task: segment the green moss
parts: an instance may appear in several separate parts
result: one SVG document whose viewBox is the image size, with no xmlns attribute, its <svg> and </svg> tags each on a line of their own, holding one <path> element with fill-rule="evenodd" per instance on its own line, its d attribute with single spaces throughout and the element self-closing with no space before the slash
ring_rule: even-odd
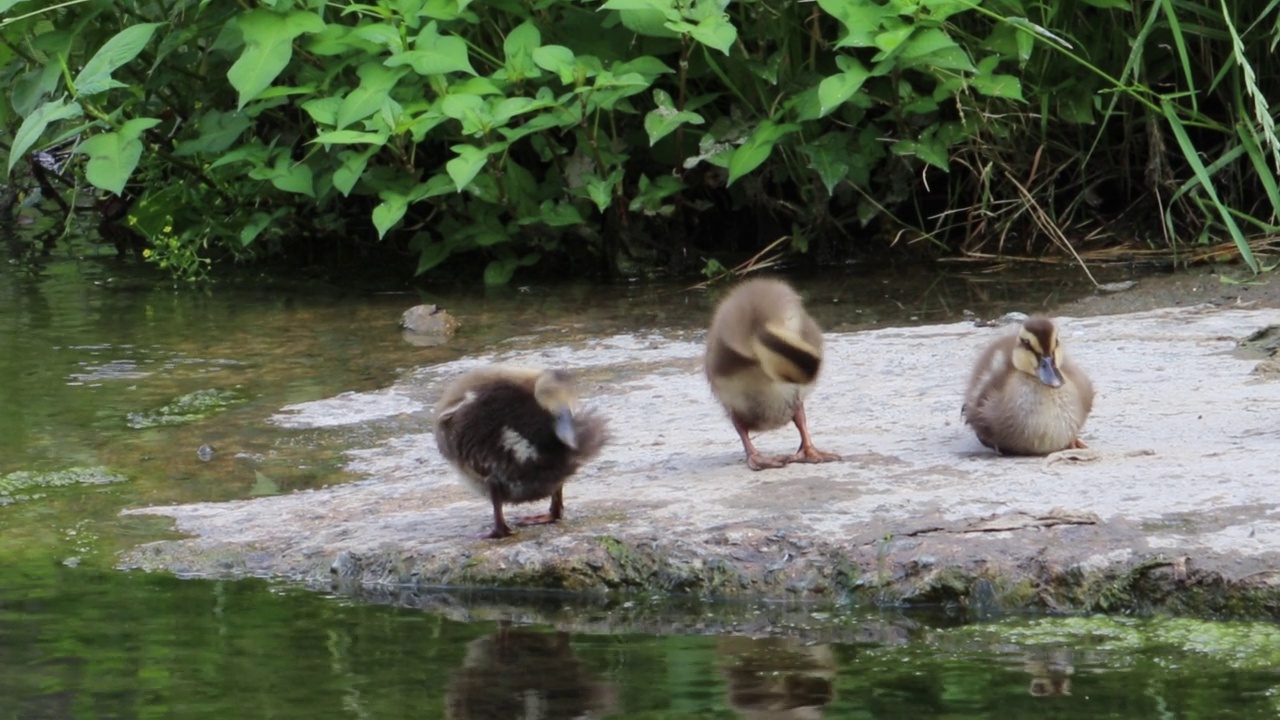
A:
<svg viewBox="0 0 1280 720">
<path fill-rule="evenodd" d="M 615 575 L 612 579 L 619 585 L 630 586 L 643 586 L 646 580 L 655 574 L 656 568 L 655 563 L 652 558 L 642 556 L 631 546 L 611 536 L 602 536 L 598 539 L 614 566 Z"/>
<path fill-rule="evenodd" d="M 1080 616 L 1029 620 L 1013 619 L 999 623 L 963 626 L 950 631 L 956 635 L 980 637 L 992 642 L 1023 646 L 1036 645 L 1065 645 L 1096 650 L 1129 653 L 1164 647 L 1202 655 L 1224 665 L 1241 670 L 1263 670 L 1280 666 L 1280 628 L 1269 622 L 1230 622 L 1167 617 L 1139 618 L 1108 616 Z"/>
<path fill-rule="evenodd" d="M 20 501 L 36 499 L 44 496 L 41 489 L 87 485 L 98 485 L 123 482 L 128 478 L 113 473 L 101 467 L 80 467 L 48 472 L 19 471 L 0 477 L 0 505 L 7 505 Z"/>
<path fill-rule="evenodd" d="M 129 428 L 140 429 L 188 423 L 207 418 L 245 399 L 235 391 L 215 389 L 205 389 L 179 396 L 159 408 L 150 411 L 128 414 L 126 420 Z"/>
</svg>

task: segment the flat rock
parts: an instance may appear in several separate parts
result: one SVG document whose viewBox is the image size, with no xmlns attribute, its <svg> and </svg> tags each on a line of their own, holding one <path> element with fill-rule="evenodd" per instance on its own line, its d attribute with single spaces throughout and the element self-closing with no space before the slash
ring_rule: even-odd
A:
<svg viewBox="0 0 1280 720">
<path fill-rule="evenodd" d="M 1236 351 L 1239 340 L 1280 321 L 1280 310 L 1195 307 L 1058 321 L 1068 351 L 1093 379 L 1099 396 L 1081 437 L 1090 448 L 1039 458 L 1002 458 L 982 447 L 959 415 L 964 382 L 982 345 L 1010 328 L 979 328 L 970 322 L 828 335 L 825 372 L 806 409 L 817 446 L 844 454 L 842 462 L 751 472 L 730 424 L 710 394 L 701 370 L 701 338 L 696 335 L 618 335 L 571 346 L 532 346 L 422 369 L 391 389 L 341 397 L 351 423 L 368 423 L 378 412 L 421 418 L 421 434 L 391 436 L 351 453 L 350 468 L 369 479 L 341 486 L 242 501 L 133 509 L 125 513 L 170 516 L 186 538 L 145 544 L 123 555 L 122 565 L 200 576 L 269 576 L 325 584 L 335 581 L 372 586 L 527 586 L 589 591 L 639 589 L 702 594 L 808 599 L 864 597 L 883 602 L 963 602 L 1057 609 L 1132 609 L 1138 607 L 1220 611 L 1255 597 L 1263 614 L 1274 614 L 1280 586 L 1280 517 L 1276 484 L 1280 429 L 1280 381 L 1275 374 L 1254 374 L 1258 360 Z M 488 504 L 460 484 L 438 454 L 429 432 L 430 406 L 443 383 L 466 368 L 493 361 L 575 367 L 591 404 L 610 416 L 613 442 L 565 488 L 567 519 L 559 525 L 518 529 L 514 537 L 498 541 L 473 539 L 491 523 Z M 289 428 L 334 423 L 333 401 L 291 407 L 276 418 Z M 793 451 L 799 440 L 791 427 L 761 434 L 756 443 L 764 453 Z"/>
</svg>

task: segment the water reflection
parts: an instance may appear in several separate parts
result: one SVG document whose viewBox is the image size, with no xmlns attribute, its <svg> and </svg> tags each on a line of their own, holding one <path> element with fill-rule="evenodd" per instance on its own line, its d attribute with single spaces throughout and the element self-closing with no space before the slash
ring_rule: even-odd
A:
<svg viewBox="0 0 1280 720">
<path fill-rule="evenodd" d="M 617 711 L 618 689 L 615 684 L 603 681 L 589 673 L 571 647 L 569 633 L 556 631 L 545 632 L 513 627 L 503 623 L 497 633 L 468 642 L 463 665 L 451 675 L 445 697 L 448 716 L 454 720 L 495 720 L 500 719 L 547 720 L 563 718 L 599 718 Z"/>
<path fill-rule="evenodd" d="M 1036 697 L 1071 695 L 1071 677 L 1074 673 L 1074 653 L 1071 647 L 1054 646 L 1035 649 L 1028 653 L 1024 666 L 1031 677 L 1028 693 Z"/>
<path fill-rule="evenodd" d="M 823 716 L 823 709 L 835 699 L 836 656 L 828 644 L 806 645 L 793 638 L 750 638 L 729 636 L 718 639 L 717 652 L 726 681 L 728 704 L 743 718 L 754 720 L 815 720 Z"/>
</svg>

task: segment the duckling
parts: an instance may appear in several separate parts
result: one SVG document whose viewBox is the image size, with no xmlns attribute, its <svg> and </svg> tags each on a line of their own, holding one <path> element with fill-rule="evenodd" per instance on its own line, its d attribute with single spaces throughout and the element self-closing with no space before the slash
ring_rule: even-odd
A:
<svg viewBox="0 0 1280 720">
<path fill-rule="evenodd" d="M 592 411 L 576 412 L 576 393 L 571 376 L 563 370 L 543 370 L 512 366 L 490 366 L 469 371 L 449 384 L 437 404 L 434 432 L 438 448 L 445 459 L 457 469 L 465 483 L 492 501 L 494 524 L 488 538 L 501 538 L 513 534 L 504 518 L 503 505 L 531 502 L 551 497 L 549 513 L 514 520 L 517 525 L 557 523 L 563 517 L 563 484 L 584 464 L 598 455 L 607 439 L 606 419 Z"/>
<path fill-rule="evenodd" d="M 1055 326 L 1051 320 L 1043 317 L 1033 317 L 1026 320 L 1016 333 L 1001 338 L 992 343 L 979 358 L 970 380 L 962 413 L 983 444 L 1005 455 L 1043 455 L 1071 448 L 1085 448 L 1078 435 L 1092 407 L 1094 391 L 1088 376 L 1066 357 Z"/>
<path fill-rule="evenodd" d="M 745 450 L 748 467 L 754 470 L 782 467 L 790 462 L 823 462 L 839 460 L 840 455 L 816 449 L 810 437 L 803 403 L 813 390 L 822 363 L 822 335 L 820 327 L 805 311 L 801 298 L 791 286 L 776 279 L 752 279 L 738 285 L 720 304 L 715 312 L 709 332 L 705 357 L 705 370 L 714 395 L 726 410 Z M 793 421 L 802 439 L 798 451 L 791 455 L 764 456 L 752 443 L 748 432 L 774 429 Z"/>
</svg>

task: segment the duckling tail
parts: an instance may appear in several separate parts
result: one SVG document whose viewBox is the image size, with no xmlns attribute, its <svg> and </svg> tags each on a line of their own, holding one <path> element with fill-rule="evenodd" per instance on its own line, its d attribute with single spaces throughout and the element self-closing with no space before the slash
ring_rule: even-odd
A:
<svg viewBox="0 0 1280 720">
<path fill-rule="evenodd" d="M 799 384 L 807 384 L 813 382 L 819 372 L 821 364 L 821 351 L 806 341 L 799 335 L 779 323 L 767 323 L 757 329 L 752 339 L 753 350 L 766 374 L 777 381 Z"/>
</svg>

